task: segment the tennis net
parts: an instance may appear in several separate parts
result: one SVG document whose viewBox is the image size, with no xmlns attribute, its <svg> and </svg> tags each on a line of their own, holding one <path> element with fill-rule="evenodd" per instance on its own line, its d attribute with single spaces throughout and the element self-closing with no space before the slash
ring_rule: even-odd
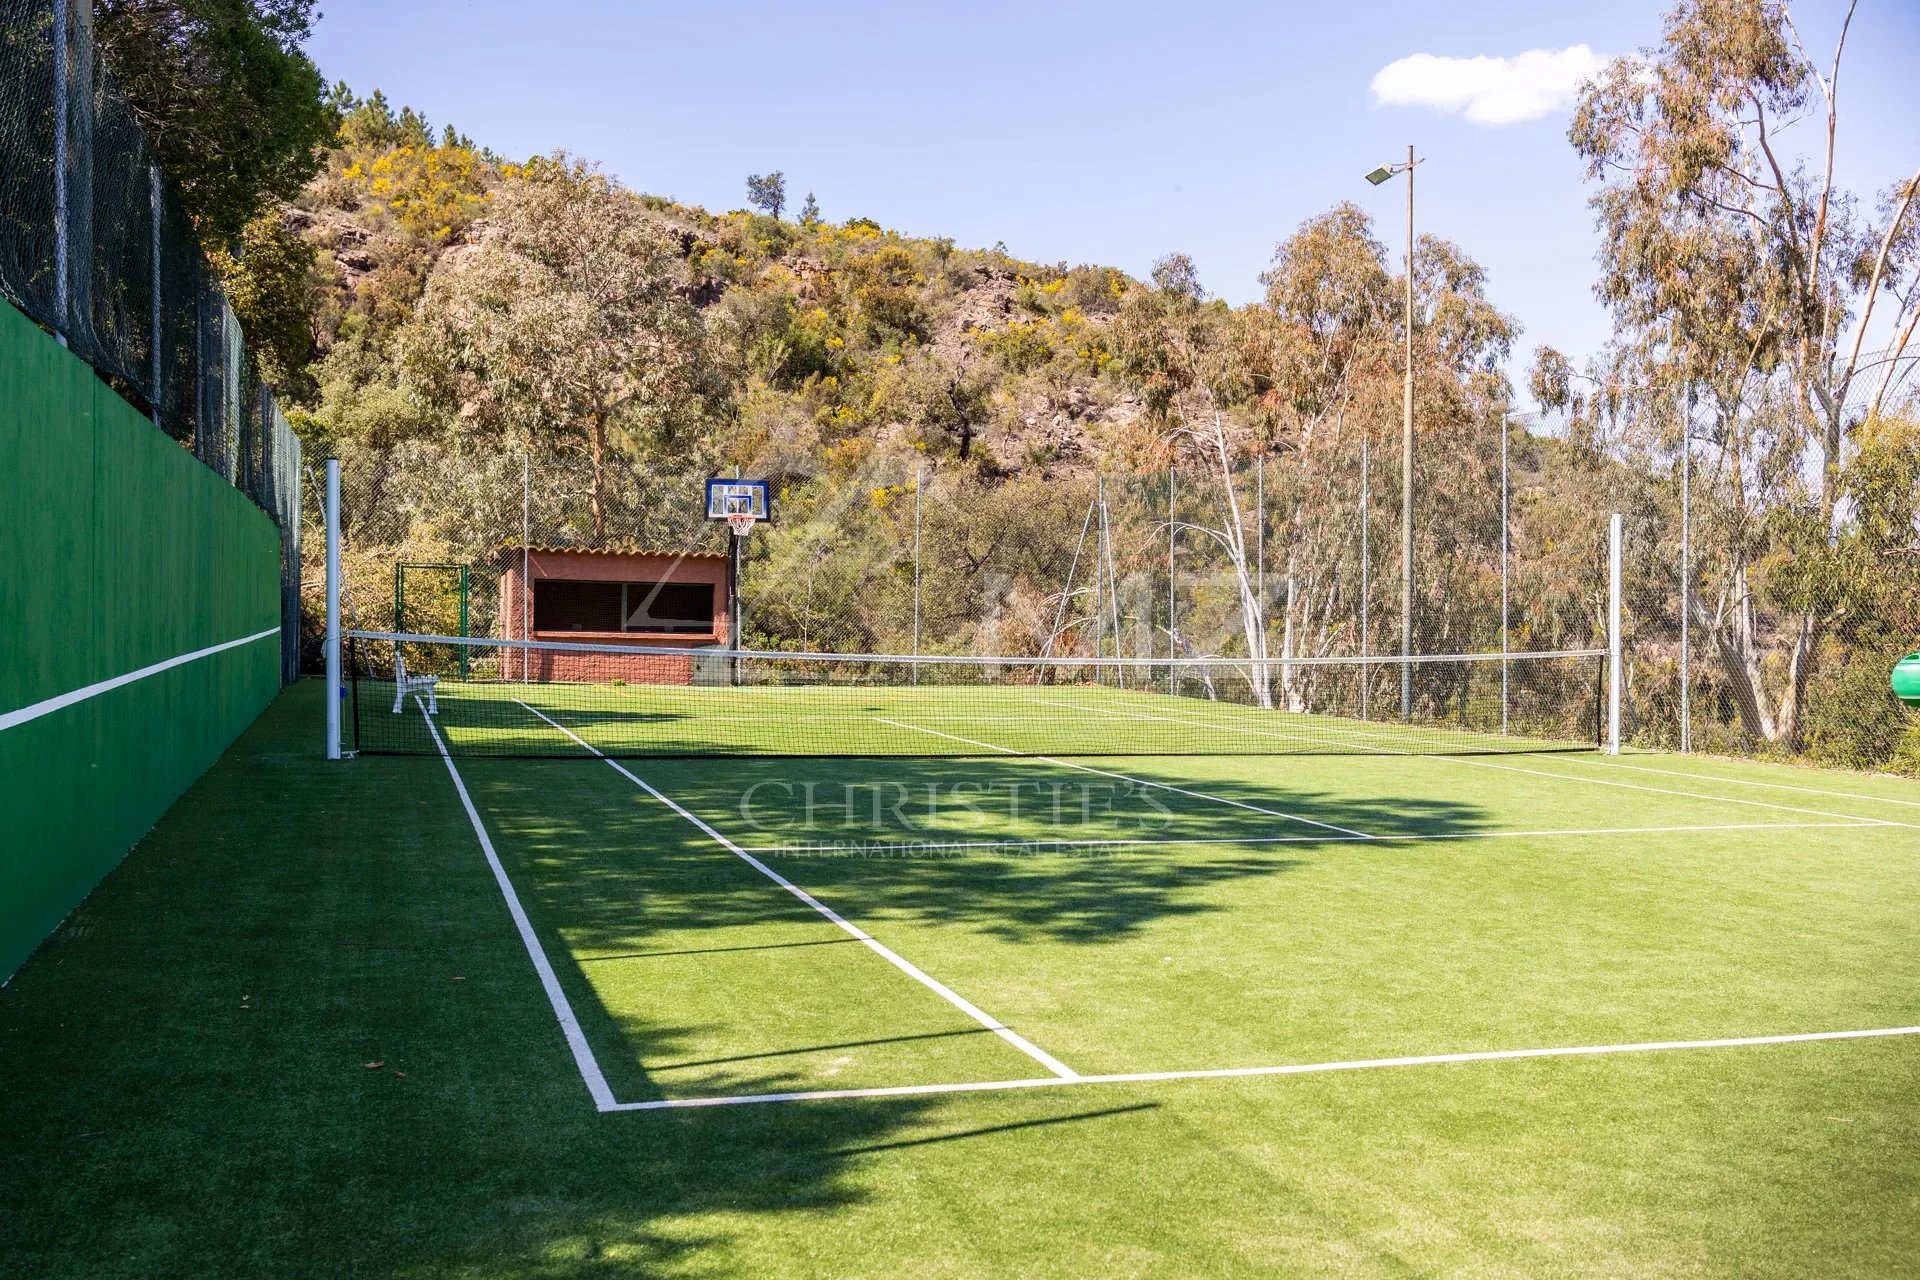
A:
<svg viewBox="0 0 1920 1280">
<path fill-rule="evenodd" d="M 375 754 L 434 754 L 536 757 L 896 756 L 901 757 L 1318 754 L 1461 754 L 1593 749 L 1601 734 L 1605 651 L 1251 661 L 1245 658 L 1141 659 L 836 654 L 462 638 L 355 630 L 349 637 L 352 749 Z"/>
</svg>

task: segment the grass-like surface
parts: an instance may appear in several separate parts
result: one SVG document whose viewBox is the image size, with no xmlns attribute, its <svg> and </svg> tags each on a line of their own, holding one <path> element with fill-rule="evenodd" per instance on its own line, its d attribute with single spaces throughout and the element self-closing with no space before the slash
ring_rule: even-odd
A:
<svg viewBox="0 0 1920 1280">
<path fill-rule="evenodd" d="M 595 1111 L 443 765 L 437 758 L 317 760 L 319 689 L 309 682 L 284 696 L 0 994 L 0 1275 L 507 1275 L 1907 1275 L 1920 1251 L 1920 1037 L 1338 1073 L 606 1114 Z M 1920 1023 L 1920 826 L 1838 826 L 1851 818 L 1920 824 L 1920 786 L 1815 771 L 1665 757 L 1247 758 L 1076 760 L 1100 774 L 1035 760 L 652 760 L 628 767 L 925 970 L 1080 1072 L 1129 1072 L 1568 1044 L 1784 1033 Z M 460 760 L 460 769 L 598 1062 L 619 1099 L 1028 1077 L 1045 1072 L 600 762 Z M 1147 843 L 928 850 L 902 846 L 1086 838 Z"/>
<path fill-rule="evenodd" d="M 1375 691 L 1362 716 L 1361 673 L 1379 683 L 1380 671 L 1340 666 L 1317 672 L 1308 711 L 1264 710 L 1250 703 L 1244 683 L 1184 681 L 1176 695 L 1151 676 L 1134 673 L 1127 688 L 1094 682 L 1089 669 L 1080 682 L 1033 684 L 986 666 L 928 672 L 928 684 L 911 684 L 906 669 L 861 667 L 766 673 L 767 684 L 688 686 L 616 681 L 534 683 L 439 677 L 436 718 L 453 750 L 467 756 L 575 755 L 576 749 L 549 722 L 555 719 L 590 737 L 601 750 L 625 757 L 720 756 L 991 756 L 997 754 L 1108 755 L 1490 753 L 1592 747 L 1598 732 L 1597 659 L 1515 659 L 1507 732 L 1502 732 L 1499 665 L 1434 662 L 1419 668 L 1421 688 L 1415 722 L 1399 723 L 1388 691 Z M 411 707 L 396 715 L 392 680 L 358 678 L 349 729 L 358 748 L 372 753 L 433 753 L 432 743 Z M 935 684 L 934 675 L 973 683 Z"/>
</svg>

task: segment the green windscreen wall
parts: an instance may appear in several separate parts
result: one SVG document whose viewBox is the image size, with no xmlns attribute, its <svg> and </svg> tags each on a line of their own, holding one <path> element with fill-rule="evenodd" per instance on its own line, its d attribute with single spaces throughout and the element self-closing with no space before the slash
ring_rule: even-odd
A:
<svg viewBox="0 0 1920 1280">
<path fill-rule="evenodd" d="M 158 429 L 14 308 L 0 300 L 0 980 L 5 980 L 278 692 L 280 666 L 279 533 L 268 516 Z M 89 687 L 263 631 L 273 633 L 86 696 Z"/>
</svg>

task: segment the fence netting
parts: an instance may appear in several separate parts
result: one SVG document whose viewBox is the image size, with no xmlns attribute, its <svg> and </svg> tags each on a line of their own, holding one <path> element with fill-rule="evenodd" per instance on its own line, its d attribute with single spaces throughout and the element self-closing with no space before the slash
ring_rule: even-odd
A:
<svg viewBox="0 0 1920 1280">
<path fill-rule="evenodd" d="M 298 673 L 300 449 L 272 394 L 260 379 L 238 323 L 188 219 L 131 110 L 96 52 L 88 0 L 0 0 L 0 294 L 65 344 L 155 424 L 275 518 L 282 531 L 283 673 L 289 681 Z"/>
<path fill-rule="evenodd" d="M 746 539 L 740 585 L 742 649 L 815 653 L 1149 660 L 1184 692 L 1203 697 L 1210 659 L 1266 663 L 1274 707 L 1309 710 L 1326 697 L 1324 659 L 1399 654 L 1402 622 L 1398 445 L 1358 436 L 1308 469 L 1280 453 L 1234 460 L 1225 472 L 1194 457 L 1151 470 L 992 474 L 906 449 L 870 451 L 857 463 L 774 475 L 774 519 Z M 1414 655 L 1590 651 L 1608 644 L 1608 513 L 1625 514 L 1623 740 L 1629 747 L 1804 758 L 1866 770 L 1920 768 L 1914 724 L 1886 689 L 1892 661 L 1920 638 L 1920 618 L 1885 610 L 1820 621 L 1804 650 L 1797 732 L 1784 734 L 1779 705 L 1797 624 L 1744 586 L 1703 493 L 1683 502 L 1681 465 L 1627 467 L 1597 457 L 1574 491 L 1542 455 L 1566 443 L 1510 425 L 1505 466 L 1497 427 L 1473 458 L 1449 460 L 1473 481 L 1416 497 Z M 703 473 L 610 457 L 601 468 L 601 517 L 595 520 L 593 463 L 582 448 L 517 451 L 462 439 L 355 453 L 342 462 L 348 626 L 415 634 L 565 640 L 510 620 L 512 567 L 541 550 L 726 551 L 729 532 L 703 519 Z M 1471 702 L 1474 727 L 1585 723 L 1593 690 L 1564 680 L 1532 687 L 1510 671 L 1494 691 L 1477 684 Z M 1440 723 L 1450 686 L 1427 678 L 1403 682 L 1390 662 L 1341 687 L 1355 715 Z M 308 574 L 319 581 L 318 504 L 309 504 Z M 451 645 L 416 656 L 429 669 L 467 651 Z M 321 618 L 308 618 L 309 661 L 318 662 Z M 1118 687 L 1127 675 L 1118 661 L 1102 679 Z"/>
</svg>

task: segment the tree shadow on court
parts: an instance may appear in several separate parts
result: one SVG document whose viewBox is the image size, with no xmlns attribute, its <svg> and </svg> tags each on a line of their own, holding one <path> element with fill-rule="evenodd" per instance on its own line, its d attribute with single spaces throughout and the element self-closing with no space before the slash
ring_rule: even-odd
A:
<svg viewBox="0 0 1920 1280">
<path fill-rule="evenodd" d="M 1231 882 L 1284 875 L 1309 857 L 1369 857 L 1395 845 L 1365 836 L 1465 836 L 1488 828 L 1486 811 L 1461 800 L 1372 794 L 1192 775 L 1175 762 L 1146 759 L 1101 764 L 1127 773 L 1126 791 L 1095 813 L 1075 787 L 1122 787 L 1115 780 L 1031 761 L 839 760 L 652 762 L 627 766 L 771 867 L 863 923 L 908 917 L 971 928 L 998 939 L 1098 944 L 1127 936 L 1160 920 L 1231 910 Z M 515 835 L 516 867 L 580 952 L 654 949 L 693 929 L 711 941 L 717 931 L 820 919 L 705 832 L 604 765 L 584 763 L 469 770 L 492 815 Z M 974 810 L 942 808 L 946 796 L 970 795 Z M 992 804 L 1022 806 L 1011 815 Z"/>
<path fill-rule="evenodd" d="M 48 1276 L 289 1275 L 528 1277 L 761 1273 L 820 1246 L 821 1217 L 881 1193 L 873 1161 L 892 1151 L 937 1153 L 1028 1142 L 1034 1130 L 1134 1124 L 1138 1108 L 1058 1095 L 1008 1098 L 956 1111 L 939 1099 L 876 1099 L 694 1111 L 606 1114 L 595 1111 L 445 772 L 438 760 L 359 761 L 326 769 L 303 750 L 320 703 L 317 690 L 296 690 L 244 737 L 0 993 L 0 1203 L 0 1274 Z M 668 1051 L 694 1027 L 658 1027 L 655 1047 Z M 726 910 L 752 915 L 745 893 Z"/>
</svg>

